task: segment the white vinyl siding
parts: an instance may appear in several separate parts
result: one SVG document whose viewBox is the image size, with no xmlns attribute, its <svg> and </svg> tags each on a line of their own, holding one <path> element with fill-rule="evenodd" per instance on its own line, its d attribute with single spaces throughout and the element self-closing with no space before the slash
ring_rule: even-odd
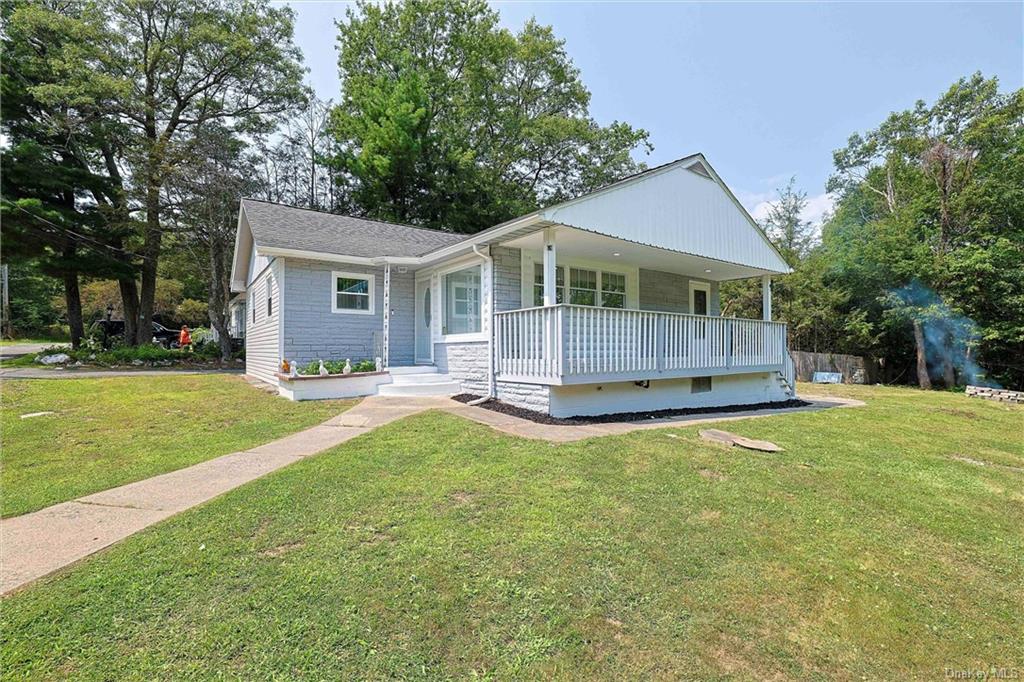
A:
<svg viewBox="0 0 1024 682">
<path fill-rule="evenodd" d="M 250 284 L 251 299 L 262 304 L 252 305 L 246 320 L 245 344 L 246 348 L 246 373 L 260 380 L 276 384 L 276 374 L 280 360 L 280 322 L 282 315 L 267 312 L 281 312 L 280 283 L 283 279 L 283 261 L 277 258 L 259 277 Z"/>
</svg>

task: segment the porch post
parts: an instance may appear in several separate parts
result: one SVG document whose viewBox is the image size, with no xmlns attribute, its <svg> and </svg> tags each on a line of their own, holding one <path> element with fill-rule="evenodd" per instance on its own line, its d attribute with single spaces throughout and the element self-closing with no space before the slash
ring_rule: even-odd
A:
<svg viewBox="0 0 1024 682">
<path fill-rule="evenodd" d="M 556 305 L 557 301 L 556 288 L 556 241 L 554 228 L 549 227 L 544 229 L 543 274 L 543 302 L 544 306 L 551 306 Z"/>
<path fill-rule="evenodd" d="M 390 323 L 390 273 L 391 275 L 390 263 L 385 263 L 383 276 L 384 282 L 382 318 L 383 333 L 381 367 L 385 368 L 389 367 Z"/>
<path fill-rule="evenodd" d="M 772 321 L 772 302 L 771 281 L 771 277 L 765 274 L 762 278 L 762 295 L 763 317 L 763 321 Z"/>
</svg>

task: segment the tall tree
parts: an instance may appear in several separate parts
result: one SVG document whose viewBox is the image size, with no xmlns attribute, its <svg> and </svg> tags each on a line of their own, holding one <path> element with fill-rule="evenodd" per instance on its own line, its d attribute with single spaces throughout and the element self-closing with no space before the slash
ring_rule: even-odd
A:
<svg viewBox="0 0 1024 682">
<path fill-rule="evenodd" d="M 816 240 L 816 232 L 814 226 L 802 216 L 808 204 L 806 192 L 796 189 L 796 177 L 791 177 L 787 185 L 777 191 L 778 199 L 770 204 L 768 213 L 762 222 L 762 226 L 768 236 L 779 249 L 791 267 L 795 265 L 808 255 Z"/>
<path fill-rule="evenodd" d="M 840 196 L 835 216 L 822 233 L 825 247 L 833 262 L 837 284 L 851 292 L 852 306 L 866 312 L 881 352 L 892 357 L 909 357 L 922 388 L 940 380 L 947 386 L 977 376 L 979 362 L 987 375 L 1020 385 L 1024 376 L 1024 276 L 1024 90 L 1001 94 L 997 80 L 977 75 L 959 80 L 931 106 L 919 101 L 912 110 L 894 113 L 876 129 L 852 136 L 847 146 L 835 153 L 836 172 L 828 186 Z"/>
<path fill-rule="evenodd" d="M 78 32 L 90 35 L 90 40 L 73 44 L 53 56 L 60 77 L 36 92 L 52 106 L 96 108 L 126 127 L 128 134 L 124 158 L 135 206 L 142 214 L 138 342 L 148 341 L 164 227 L 162 189 L 188 158 L 198 129 L 216 121 L 238 130 L 257 131 L 268 126 L 270 117 L 295 106 L 302 99 L 300 53 L 292 43 L 292 12 L 287 8 L 277 8 L 262 0 L 92 0 L 76 15 Z"/>
<path fill-rule="evenodd" d="M 101 144 L 104 130 L 97 118 L 82 115 L 70 106 L 51 107 L 40 94 L 62 76 L 54 56 L 76 47 L 68 26 L 79 18 L 77 7 L 68 7 L 73 14 L 66 16 L 53 15 L 45 6 L 27 2 L 3 3 L 2 12 L 4 57 L 0 77 L 2 107 L 0 127 L 7 143 L 2 150 L 2 206 L 5 260 L 30 260 L 44 272 L 64 282 L 64 308 L 73 346 L 77 347 L 85 329 L 80 296 L 80 276 L 131 277 L 130 255 L 121 248 L 124 228 L 105 207 L 118 188 L 111 178 L 103 173 Z"/>
<path fill-rule="evenodd" d="M 200 130 L 192 151 L 192 157 L 185 171 L 171 179 L 169 186 L 176 222 L 180 227 L 180 242 L 190 257 L 194 269 L 203 274 L 203 282 L 208 293 L 207 308 L 210 323 L 218 333 L 222 358 L 228 360 L 231 352 L 229 328 L 230 276 L 239 197 L 251 194 L 256 185 L 255 174 L 246 159 L 244 143 L 224 126 L 208 125 Z"/>
<path fill-rule="evenodd" d="M 341 99 L 332 116 L 332 130 L 339 147 L 333 163 L 352 177 L 352 199 L 357 209 L 368 216 L 470 233 L 536 207 L 590 190 L 642 168 L 630 155 L 635 149 L 650 149 L 646 132 L 618 122 L 602 127 L 589 114 L 590 94 L 553 30 L 530 20 L 516 35 L 498 27 L 498 15 L 481 0 L 413 0 L 380 4 L 360 0 L 338 25 L 339 71 L 342 83 Z"/>
</svg>

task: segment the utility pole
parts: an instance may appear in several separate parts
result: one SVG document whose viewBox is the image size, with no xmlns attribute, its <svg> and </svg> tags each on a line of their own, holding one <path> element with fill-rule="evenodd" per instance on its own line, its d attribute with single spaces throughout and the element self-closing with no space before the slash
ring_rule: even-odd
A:
<svg viewBox="0 0 1024 682">
<path fill-rule="evenodd" d="M 2 311 L 0 311 L 0 328 L 2 328 L 2 336 L 9 339 L 13 337 L 11 323 L 9 296 L 9 286 L 8 265 L 3 263 L 0 267 L 0 290 L 2 290 Z"/>
</svg>

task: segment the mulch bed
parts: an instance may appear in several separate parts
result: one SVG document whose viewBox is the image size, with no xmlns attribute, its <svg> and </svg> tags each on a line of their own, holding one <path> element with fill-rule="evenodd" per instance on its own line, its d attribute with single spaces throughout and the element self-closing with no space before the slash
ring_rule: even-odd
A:
<svg viewBox="0 0 1024 682">
<path fill-rule="evenodd" d="M 556 418 L 544 413 L 514 406 L 498 400 L 492 400 L 482 403 L 479 407 L 500 413 L 525 419 L 540 424 L 562 426 L 576 426 L 594 424 L 651 420 L 671 417 L 706 414 L 731 413 L 765 409 L 789 409 L 808 406 L 812 404 L 796 398 L 784 401 L 714 407 L 679 408 L 641 412 L 627 412 L 593 416 L 583 416 L 567 418 Z M 454 400 L 464 403 L 479 399 L 481 396 L 470 394 L 453 395 Z"/>
</svg>

